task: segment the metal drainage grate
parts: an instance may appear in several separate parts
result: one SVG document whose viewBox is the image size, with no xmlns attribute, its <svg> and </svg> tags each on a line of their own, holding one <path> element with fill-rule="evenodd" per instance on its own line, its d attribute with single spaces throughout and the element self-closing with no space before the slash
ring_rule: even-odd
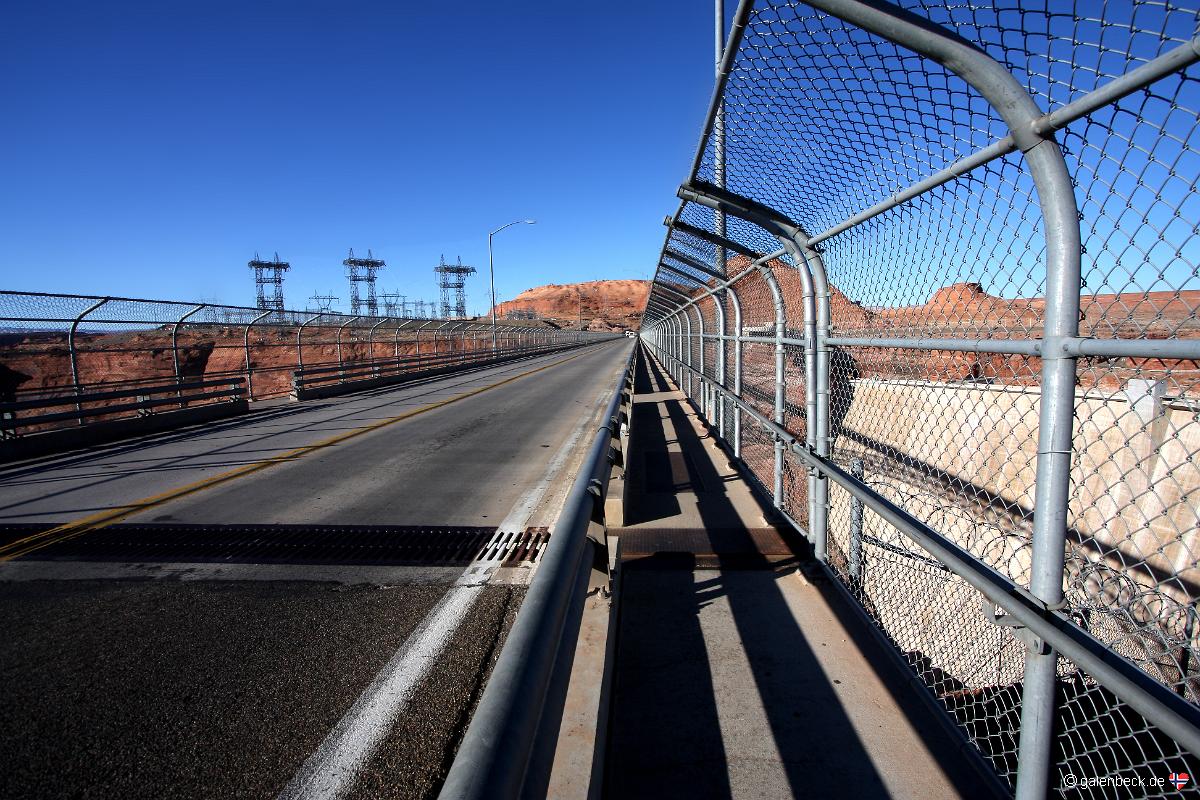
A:
<svg viewBox="0 0 1200 800">
<path fill-rule="evenodd" d="M 26 560 L 155 561 L 354 564 L 448 566 L 465 566 L 477 560 L 502 561 L 505 567 L 538 559 L 549 536 L 545 528 L 535 528 L 496 536 L 496 528 L 457 526 L 267 525 L 114 524 L 64 541 L 52 542 L 25 556 Z M 0 541 L 10 541 L 57 526 L 50 524 L 0 526 Z"/>
</svg>

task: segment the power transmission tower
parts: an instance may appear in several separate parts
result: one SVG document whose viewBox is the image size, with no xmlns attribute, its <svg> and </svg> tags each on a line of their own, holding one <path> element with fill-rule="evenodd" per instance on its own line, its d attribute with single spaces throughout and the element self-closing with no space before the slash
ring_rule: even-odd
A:
<svg viewBox="0 0 1200 800">
<path fill-rule="evenodd" d="M 275 253 L 274 261 L 261 261 L 256 251 L 254 259 L 248 262 L 248 266 L 255 272 L 257 309 L 263 310 L 284 311 L 284 302 L 282 289 L 283 273 L 290 269 L 290 264 L 279 260 L 278 253 Z"/>
<path fill-rule="evenodd" d="M 330 313 L 332 306 L 339 298 L 330 294 L 315 294 L 309 298 L 310 304 L 308 311 L 315 313 Z"/>
<path fill-rule="evenodd" d="M 368 250 L 368 258 L 355 258 L 351 248 L 348 258 L 343 261 L 347 269 L 347 276 L 350 282 L 351 300 L 351 313 L 356 316 L 363 315 L 378 316 L 378 302 L 376 294 L 376 286 L 377 272 L 386 266 L 385 261 L 373 258 L 372 252 Z M 366 284 L 366 296 L 365 301 L 360 295 L 360 284 Z"/>
<path fill-rule="evenodd" d="M 399 310 L 399 315 L 403 316 L 401 299 L 404 297 L 395 291 L 385 291 L 380 294 L 383 301 L 384 313 L 386 317 L 396 317 Z"/>
<path fill-rule="evenodd" d="M 454 265 L 446 264 L 443 255 L 439 264 L 434 270 L 438 277 L 441 294 L 441 314 L 444 319 L 461 318 L 466 317 L 466 306 L 465 281 L 467 276 L 476 272 L 474 267 L 462 265 L 460 256 Z"/>
</svg>

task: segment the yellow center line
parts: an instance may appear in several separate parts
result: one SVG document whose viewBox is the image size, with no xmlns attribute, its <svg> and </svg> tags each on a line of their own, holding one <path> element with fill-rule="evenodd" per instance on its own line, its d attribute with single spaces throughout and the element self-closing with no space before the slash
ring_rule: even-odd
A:
<svg viewBox="0 0 1200 800">
<path fill-rule="evenodd" d="M 125 505 L 113 507 L 7 544 L 0 547 L 0 562 L 6 562 L 52 544 L 63 542 L 118 522 L 132 515 L 159 505 L 268 468 L 273 465 L 294 461 L 314 451 L 332 446 L 362 435 L 510 383 L 522 378 L 568 362 L 584 354 L 580 353 L 569 357 L 473 390 L 349 431 L 246 465 L 175 488 Z"/>
</svg>

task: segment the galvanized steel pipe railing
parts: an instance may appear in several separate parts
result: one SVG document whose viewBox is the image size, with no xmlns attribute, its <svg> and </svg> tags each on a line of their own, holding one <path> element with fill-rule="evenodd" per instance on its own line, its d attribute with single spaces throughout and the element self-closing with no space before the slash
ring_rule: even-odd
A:
<svg viewBox="0 0 1200 800">
<path fill-rule="evenodd" d="M 633 369 L 637 352 L 636 345 L 620 376 L 591 445 L 554 528 L 542 559 L 453 763 L 439 797 L 449 800 L 488 800 L 518 797 L 527 778 L 527 772 L 559 653 L 568 613 L 577 587 L 592 568 L 593 560 L 589 555 L 588 527 L 602 518 L 605 494 L 612 465 L 610 453 L 614 440 L 618 441 L 624 406 L 632 392 Z"/>
<path fill-rule="evenodd" d="M 1200 406 L 1200 232 L 1200 191 L 1191 177 L 1200 158 L 1196 77 L 1186 71 L 1200 60 L 1195 9 L 1137 2 L 1090 11 L 1031 6 L 1018 16 L 995 7 L 881 0 L 741 0 L 678 213 L 671 217 L 643 320 L 642 339 L 738 459 L 743 456 L 741 419 L 758 430 L 751 471 L 785 517 L 811 537 L 816 557 L 898 651 L 931 661 L 906 667 L 1005 790 L 1030 799 L 1062 790 L 1061 775 L 1086 765 L 1125 776 L 1196 770 L 1200 747 L 1200 639 L 1193 624 L 1173 628 L 1176 615 L 1191 620 L 1200 595 L 1197 519 L 1184 508 L 1200 489 L 1198 419 L 1166 411 Z M 982 652 L 954 673 L 947 662 L 972 656 L 915 620 L 901 572 L 871 560 L 875 552 L 945 568 L 1009 616 L 986 615 L 1005 650 L 1024 650 L 1024 668 L 998 675 L 979 692 L 1007 690 L 1019 697 L 1020 724 L 981 698 L 956 704 L 933 697 L 948 676 L 977 684 Z M 971 504 L 995 496 L 969 523 L 1019 551 L 1003 563 L 1005 574 L 951 538 L 971 531 L 939 530 L 896 495 L 920 480 L 946 483 L 918 499 L 939 509 L 938 490 Z M 944 454 L 908 450 L 920 440 L 892 441 L 898 426 L 923 413 L 926 438 L 971 465 L 982 443 L 1012 459 L 1036 442 L 1028 487 L 1009 466 L 1003 479 L 946 471 Z M 778 356 L 789 346 L 804 347 L 805 431 L 784 426 L 790 365 Z M 689 314 L 725 291 L 736 330 L 694 331 Z M 809 471 L 807 519 L 794 521 L 793 485 L 781 484 L 780 450 Z M 711 374 L 692 355 L 710 339 L 734 343 L 733 375 Z M 970 385 L 937 374 L 947 354 L 987 365 L 998 377 Z M 760 293 L 750 304 L 734 285 L 757 270 L 776 279 L 774 319 Z M 930 554 L 921 555 L 862 531 L 881 520 Z M 744 375 L 742 344 L 775 346 L 774 377 L 761 355 Z M 964 287 L 978 293 L 980 306 L 927 305 Z M 831 484 L 838 486 L 838 524 L 850 527 L 850 542 L 833 543 Z M 1103 703 L 1074 697 L 1063 672 L 1095 687 Z M 804 313 L 803 337 L 778 327 L 799 305 Z M 893 464 L 928 475 L 868 474 Z M 764 433 L 775 438 L 774 469 L 764 457 Z M 929 578 L 948 606 L 960 595 Z M 1028 401 L 999 400 L 1024 386 Z M 1025 432 L 997 444 L 1008 424 Z M 957 389 L 953 399 L 934 401 L 945 386 Z M 735 412 L 732 432 L 725 425 L 726 404 Z M 934 374 L 913 380 L 913 363 Z"/>
</svg>

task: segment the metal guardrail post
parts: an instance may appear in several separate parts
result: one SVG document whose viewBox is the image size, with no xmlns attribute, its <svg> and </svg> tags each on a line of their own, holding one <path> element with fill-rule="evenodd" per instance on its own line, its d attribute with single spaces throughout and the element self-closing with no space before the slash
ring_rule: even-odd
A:
<svg viewBox="0 0 1200 800">
<path fill-rule="evenodd" d="M 693 303 L 690 307 L 696 311 L 697 323 L 698 365 L 698 372 L 701 377 L 699 381 L 697 404 L 700 410 L 701 416 L 707 421 L 709 417 L 709 410 L 707 406 L 707 381 L 705 377 L 705 327 L 703 314 L 698 305 Z"/>
<path fill-rule="evenodd" d="M 415 355 L 420 355 L 420 332 L 435 321 L 433 320 L 423 322 L 416 330 L 414 338 L 415 340 Z"/>
<path fill-rule="evenodd" d="M 1047 277 L 1042 337 L 1047 341 L 1078 336 L 1081 281 L 1081 239 L 1078 208 L 1069 169 L 1052 133 L 1039 134 L 1034 127 L 1042 114 L 1031 96 L 1006 67 L 962 39 L 902 9 L 883 2 L 864 3 L 859 0 L 810 0 L 811 5 L 944 64 L 981 94 L 1005 121 L 1034 181 L 1044 221 Z M 1063 603 L 1063 580 L 1072 447 L 1076 358 L 1062 351 L 1043 354 L 1035 489 L 1031 593 L 1053 609 Z M 1050 789 L 1058 655 L 1041 641 L 1028 645 L 1022 695 L 1021 728 L 1016 796 L 1022 800 L 1042 799 Z"/>
<path fill-rule="evenodd" d="M 178 344 L 178 332 L 179 328 L 183 322 L 207 306 L 208 305 L 203 303 L 197 305 L 183 315 L 172 325 L 171 336 L 171 343 L 174 375 L 177 383 L 182 382 L 181 367 L 179 359 Z M 180 407 L 184 406 L 181 392 L 177 392 L 177 396 L 181 398 Z"/>
<path fill-rule="evenodd" d="M 682 318 L 686 323 L 686 337 L 684 341 L 686 348 L 686 364 L 690 369 L 693 365 L 692 329 L 690 314 L 687 313 L 686 309 L 679 311 Z M 689 369 L 685 376 L 686 384 L 684 391 L 686 396 L 692 397 L 692 373 Z"/>
<path fill-rule="evenodd" d="M 785 405 L 785 350 L 782 340 L 784 336 L 786 324 L 786 311 L 782 294 L 773 272 L 767 265 L 761 265 L 760 271 L 771 291 L 775 314 L 775 380 L 774 413 L 773 418 L 776 423 L 782 425 L 784 421 Z M 774 460 L 773 503 L 776 508 L 783 508 L 784 482 L 784 445 L 777 435 L 774 442 Z"/>
<path fill-rule="evenodd" d="M 374 363 L 376 359 L 373 344 L 375 330 L 385 322 L 391 318 L 386 316 L 385 316 L 372 326 L 369 331 L 368 344 L 368 361 Z M 376 364 L 375 371 L 378 372 L 378 368 Z"/>
<path fill-rule="evenodd" d="M 302 334 L 304 329 L 309 323 L 321 318 L 325 314 L 319 313 L 302 322 L 298 327 L 296 335 L 297 349 L 297 368 L 301 370 L 304 368 L 302 345 Z"/>
<path fill-rule="evenodd" d="M 413 320 L 403 319 L 397 319 L 398 324 L 394 331 L 393 354 L 393 359 L 399 359 L 399 348 L 400 332 Z"/>
<path fill-rule="evenodd" d="M 727 335 L 723 292 L 722 295 L 713 295 L 714 306 L 716 310 L 717 322 L 719 333 L 716 376 L 717 383 L 722 386 L 726 386 Z M 714 391 L 714 399 L 716 422 L 718 434 L 721 439 L 726 439 L 725 410 L 724 394 Z"/>
<path fill-rule="evenodd" d="M 342 344 L 343 332 L 345 328 L 361 318 L 359 316 L 355 316 L 348 319 L 339 326 L 336 341 L 336 351 L 339 366 L 344 368 L 343 348 Z M 344 378 L 344 374 L 340 377 Z"/>
<path fill-rule="evenodd" d="M 250 328 L 255 324 L 273 313 L 270 309 L 263 312 L 253 320 L 246 324 L 244 331 L 244 348 L 247 392 L 247 400 L 254 400 L 253 387 L 252 376 L 253 378 L 251 357 L 249 343 L 249 336 Z"/>
<path fill-rule="evenodd" d="M 441 330 L 452 323 L 448 321 L 444 321 L 437 327 L 432 330 L 432 338 L 433 354 L 436 358 L 439 352 L 438 335 Z"/>
<path fill-rule="evenodd" d="M 734 311 L 734 370 L 733 391 L 736 396 L 741 397 L 743 372 L 742 368 L 743 346 L 742 336 L 743 318 L 741 302 L 736 290 L 731 285 L 728 289 Z M 740 459 L 742 454 L 742 414 L 740 406 L 735 405 L 733 424 L 733 452 L 735 457 Z"/>
<path fill-rule="evenodd" d="M 98 309 L 111 299 L 106 297 L 94 303 L 82 312 L 73 320 L 68 333 L 68 347 L 74 393 L 78 395 L 82 393 L 80 382 L 78 359 L 78 352 L 75 341 L 78 328 L 81 321 L 89 314 Z M 82 403 L 75 403 L 76 412 L 82 411 Z M 79 426 L 84 424 L 82 417 L 78 421 Z"/>
<path fill-rule="evenodd" d="M 757 225 L 774 234 L 795 262 L 802 280 L 807 280 L 814 296 L 812 305 L 805 299 L 806 333 L 806 360 L 811 366 L 806 369 L 809 384 L 815 391 L 815 398 L 806 393 L 806 400 L 815 399 L 815 413 L 811 414 L 806 430 L 811 434 L 810 441 L 818 455 L 828 456 L 830 447 L 829 424 L 830 359 L 827 341 L 830 323 L 829 286 L 822 258 L 807 244 L 806 234 L 793 222 L 779 212 L 711 185 L 697 184 L 682 186 L 678 193 L 681 198 L 713 208 L 720 208 Z M 828 478 L 818 470 L 810 484 L 809 534 L 814 546 L 814 555 L 823 562 L 826 558 L 828 535 Z M 782 332 L 776 319 L 777 374 L 782 368 Z M 764 275 L 774 275 L 769 265 L 772 254 L 762 258 L 757 262 Z M 781 389 L 777 380 L 776 393 Z"/>
<path fill-rule="evenodd" d="M 681 367 L 684 363 L 685 355 L 685 348 L 688 343 L 684 330 L 684 320 L 681 311 L 677 310 L 672 316 L 676 326 L 675 343 L 676 354 L 675 362 L 669 371 L 674 373 L 673 377 L 680 389 L 684 389 L 684 373 Z"/>
</svg>

